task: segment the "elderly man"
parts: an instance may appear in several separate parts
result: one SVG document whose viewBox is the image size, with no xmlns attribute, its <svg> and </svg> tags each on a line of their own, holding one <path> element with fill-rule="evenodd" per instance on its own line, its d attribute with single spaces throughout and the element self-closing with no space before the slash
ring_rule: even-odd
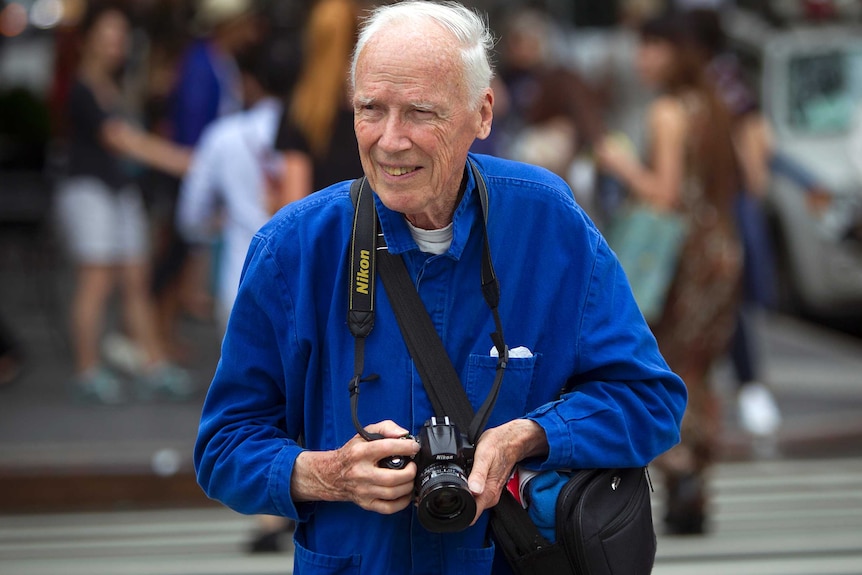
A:
<svg viewBox="0 0 862 575">
<path fill-rule="evenodd" d="M 354 339 L 347 325 L 350 241 L 354 211 L 349 182 L 334 185 L 282 210 L 255 237 L 226 333 L 221 360 L 204 407 L 195 457 L 200 485 L 212 497 L 241 512 L 285 515 L 298 520 L 294 573 L 492 573 L 495 548 L 489 541 L 488 509 L 497 503 L 514 466 L 520 462 L 534 470 L 644 465 L 677 442 L 686 397 L 682 382 L 668 369 L 636 305 L 617 260 L 559 177 L 537 167 L 467 153 L 474 139 L 487 137 L 491 128 L 493 100 L 488 52 L 492 41 L 481 17 L 453 3 L 404 2 L 377 8 L 365 22 L 355 50 L 352 74 L 355 127 L 363 166 L 388 250 L 403 260 L 475 410 L 481 405 L 493 383 L 497 358 L 488 353 L 495 324 L 479 282 L 486 236 L 502 291 L 499 312 L 512 353 L 488 426 L 478 441 L 467 485 L 477 505 L 471 526 L 456 532 L 432 533 L 419 522 L 414 504 L 415 462 L 394 470 L 378 463 L 390 456 L 415 456 L 419 444 L 402 439 L 407 432 L 416 435 L 434 412 L 383 288 L 376 292 L 376 324 L 364 344 L 364 373 L 379 376 L 364 384 L 357 418 L 382 439 L 368 442 L 353 429 L 348 383 L 354 375 Z M 477 177 L 488 185 L 487 235 L 477 187 Z"/>
</svg>

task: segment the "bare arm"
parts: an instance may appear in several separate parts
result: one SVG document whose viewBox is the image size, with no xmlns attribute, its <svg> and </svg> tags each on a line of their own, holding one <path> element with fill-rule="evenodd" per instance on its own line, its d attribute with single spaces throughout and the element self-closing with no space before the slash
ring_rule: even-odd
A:
<svg viewBox="0 0 862 575">
<path fill-rule="evenodd" d="M 620 178 L 633 194 L 642 200 L 660 209 L 673 209 L 679 200 L 684 170 L 687 121 L 682 105 L 673 98 L 661 98 L 651 106 L 648 116 L 648 133 L 651 144 L 652 166 L 646 166 L 627 150 L 607 139 L 600 144 L 597 151 L 597 158 L 601 167 Z"/>
<path fill-rule="evenodd" d="M 180 177 L 187 171 L 191 162 L 192 153 L 190 149 L 176 145 L 169 141 L 139 129 L 120 119 L 109 119 L 102 125 L 100 134 L 103 144 L 110 149 L 147 165 L 175 176 Z"/>
<path fill-rule="evenodd" d="M 748 116 L 740 120 L 734 130 L 734 141 L 746 191 L 758 197 L 766 195 L 770 181 L 770 159 L 772 155 L 772 138 L 770 128 L 765 118 L 760 114 L 749 114 Z"/>
<path fill-rule="evenodd" d="M 278 189 L 271 192 L 269 200 L 272 214 L 285 205 L 308 196 L 314 191 L 312 187 L 313 177 L 313 163 L 310 155 L 296 150 L 288 150 L 283 153 L 283 167 Z"/>
</svg>

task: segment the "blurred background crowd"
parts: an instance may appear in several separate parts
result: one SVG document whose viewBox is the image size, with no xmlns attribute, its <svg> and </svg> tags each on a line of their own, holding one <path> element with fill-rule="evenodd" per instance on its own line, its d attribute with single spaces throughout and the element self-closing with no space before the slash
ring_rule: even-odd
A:
<svg viewBox="0 0 862 575">
<path fill-rule="evenodd" d="M 79 399 L 109 405 L 156 397 L 182 401 L 199 398 L 207 383 L 187 368 L 198 342 L 183 339 L 178 322 L 190 318 L 224 329 L 250 237 L 278 208 L 335 182 L 360 176 L 347 83 L 348 63 L 359 20 L 375 2 L 356 0 L 1 0 L 0 5 L 0 226 L 26 232 L 15 237 L 33 258 L 58 255 L 75 285 L 60 305 L 59 337 L 69 344 L 68 389 Z M 494 125 L 491 136 L 474 150 L 543 165 L 565 179 L 598 226 L 605 231 L 634 199 L 667 208 L 661 189 L 667 174 L 697 175 L 723 191 L 712 218 L 732 220 L 744 287 L 742 302 L 723 316 L 729 344 L 717 352 L 731 354 L 737 379 L 739 420 L 749 433 L 767 437 L 779 428 L 782 416 L 759 367 L 750 315 L 775 309 L 858 324 L 862 301 L 862 2 L 843 0 L 477 0 L 464 2 L 486 12 L 497 37 Z M 0 385 L 10 385 L 26 367 L 28 349 L 6 310 L 16 302 L 0 301 Z M 670 95 L 681 103 L 689 137 L 672 138 L 679 117 L 660 103 Z M 702 265 L 716 234 L 685 257 Z M 689 516 L 675 527 L 684 532 L 702 528 Z M 264 549 L 276 544 L 265 536 L 251 545 Z M 700 291 L 699 308 L 716 302 Z M 261 529 L 264 536 L 282 528 L 276 524 Z M 667 168 L 679 156 L 686 166 Z"/>
</svg>

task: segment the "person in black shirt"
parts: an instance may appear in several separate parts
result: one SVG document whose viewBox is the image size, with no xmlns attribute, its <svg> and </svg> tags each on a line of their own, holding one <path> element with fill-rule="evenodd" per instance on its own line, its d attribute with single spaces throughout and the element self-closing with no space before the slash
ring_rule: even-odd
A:
<svg viewBox="0 0 862 575">
<path fill-rule="evenodd" d="M 190 152 L 137 128 L 123 117 L 123 104 L 117 76 L 124 62 L 129 43 L 129 20 L 123 11 L 111 4 L 92 5 L 81 25 L 81 60 L 68 98 L 69 148 L 67 171 L 58 189 L 56 209 L 67 248 L 76 266 L 76 286 L 71 309 L 71 327 L 75 358 L 74 390 L 84 399 L 109 404 L 121 403 L 125 398 L 121 382 L 113 373 L 101 365 L 99 349 L 105 314 L 115 284 L 121 287 L 125 326 L 141 354 L 140 372 L 135 374 L 135 384 L 140 395 L 148 397 L 155 393 L 181 399 L 190 396 L 194 387 L 188 374 L 167 362 L 154 328 L 148 293 L 148 223 L 140 192 L 129 173 L 129 161 L 140 162 L 175 175 L 183 174 L 189 164 Z"/>
<path fill-rule="evenodd" d="M 337 182 L 362 176 L 362 171 L 353 124 L 353 110 L 348 100 L 346 84 L 350 59 L 357 35 L 359 6 L 355 0 L 321 0 L 313 8 L 308 20 L 303 67 L 277 135 L 275 146 L 284 156 L 284 168 L 281 180 L 281 196 L 284 205 Z"/>
</svg>

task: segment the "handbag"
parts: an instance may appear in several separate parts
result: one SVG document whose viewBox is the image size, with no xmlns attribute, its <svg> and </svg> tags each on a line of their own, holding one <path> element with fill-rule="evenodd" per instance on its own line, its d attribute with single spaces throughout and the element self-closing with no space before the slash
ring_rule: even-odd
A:
<svg viewBox="0 0 862 575">
<path fill-rule="evenodd" d="M 524 509 L 507 491 L 494 511 L 498 520 L 491 520 L 494 536 L 504 553 L 509 564 L 517 575 L 571 574 L 576 575 L 647 575 L 653 570 L 657 544 L 653 522 L 650 494 L 652 489 L 647 468 L 616 468 L 574 470 L 558 493 L 555 506 L 555 521 L 556 541 L 552 543 L 542 536 Z"/>
<path fill-rule="evenodd" d="M 676 272 L 682 248 L 688 229 L 687 220 L 681 215 L 673 212 L 656 210 L 642 204 L 632 204 L 622 210 L 621 214 L 614 219 L 606 234 L 606 240 L 615 253 L 629 281 L 635 300 L 648 324 L 658 320 L 664 308 L 668 293 Z"/>
<path fill-rule="evenodd" d="M 508 490 L 504 489 L 499 502 L 493 509 L 490 522 L 494 538 L 513 571 L 519 575 L 611 575 L 642 575 L 651 571 L 655 556 L 656 538 L 652 522 L 649 483 L 645 468 L 591 469 L 575 471 L 560 491 L 556 505 L 556 542 L 552 543 L 541 534 L 527 512 Z M 508 357 L 497 307 L 499 302 L 499 283 L 493 269 L 486 229 L 481 276 L 482 292 L 495 320 L 496 332 L 490 335 L 499 355 L 494 385 L 476 414 L 401 258 L 388 253 L 378 230 L 370 191 L 363 177 L 351 185 L 351 195 L 356 209 L 350 251 L 350 289 L 348 323 L 355 340 L 354 375 L 350 388 L 352 402 L 356 401 L 363 370 L 364 340 L 370 334 L 374 321 L 374 272 L 379 273 L 404 338 L 436 413 L 450 416 L 474 444 L 480 436 L 500 389 Z M 482 176 L 471 161 L 484 214 L 487 218 L 487 190 Z M 357 284 L 355 271 L 362 269 L 370 271 L 370 281 Z"/>
</svg>

